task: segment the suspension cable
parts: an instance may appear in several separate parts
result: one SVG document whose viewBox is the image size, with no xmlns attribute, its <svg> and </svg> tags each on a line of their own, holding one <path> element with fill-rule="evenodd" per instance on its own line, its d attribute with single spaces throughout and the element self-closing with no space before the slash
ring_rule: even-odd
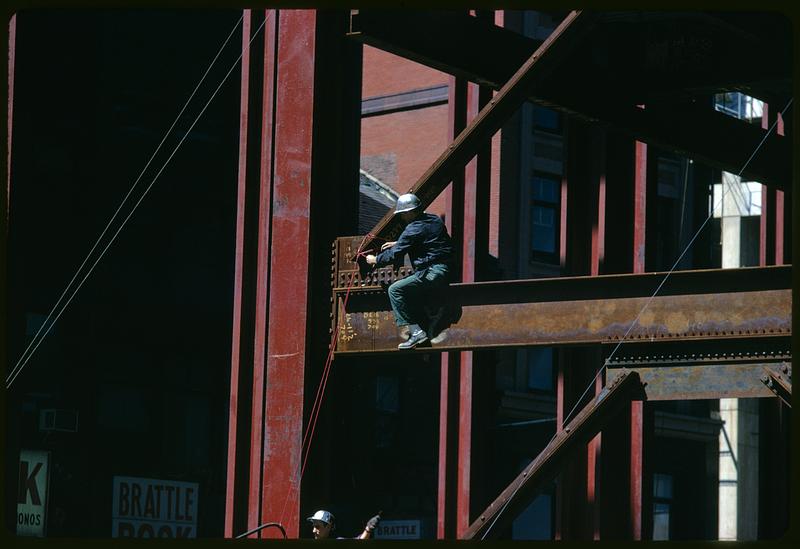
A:
<svg viewBox="0 0 800 549">
<path fill-rule="evenodd" d="M 35 342 L 77 278 L 83 268 L 107 232 L 157 154 L 202 84 L 241 22 L 244 16 L 242 15 L 237 22 L 219 49 L 216 54 L 173 122 L 167 130 L 153 153 L 126 194 L 80 265 L 32 339 L 6 379 L 7 384 L 28 354 Z"/>
<path fill-rule="evenodd" d="M 230 75 L 236 67 L 268 19 L 266 17 L 259 27 L 253 34 L 249 42 L 232 65 L 192 123 L 186 131 L 165 162 L 141 195 L 130 211 L 80 282 L 51 323 L 27 356 L 22 362 L 15 366 L 14 371 L 6 378 L 6 389 L 8 389 L 28 362 L 36 350 L 65 310 L 85 282 L 91 274 L 96 266 L 116 239 L 131 217 L 186 139 Z"/>
</svg>

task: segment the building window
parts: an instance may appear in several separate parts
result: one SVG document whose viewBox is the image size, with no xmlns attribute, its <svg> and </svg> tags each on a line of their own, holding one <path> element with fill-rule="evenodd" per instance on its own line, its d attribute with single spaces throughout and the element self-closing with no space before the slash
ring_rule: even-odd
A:
<svg viewBox="0 0 800 549">
<path fill-rule="evenodd" d="M 754 98 L 738 92 L 731 92 L 727 93 L 715 94 L 714 101 L 715 110 L 721 112 L 739 119 L 751 122 L 760 122 L 763 111 L 763 102 Z"/>
<path fill-rule="evenodd" d="M 527 349 L 527 370 L 528 374 L 527 383 L 527 389 L 537 391 L 553 391 L 554 387 L 553 362 L 553 351 L 551 347 L 541 347 L 543 348 Z"/>
<path fill-rule="evenodd" d="M 654 476 L 653 486 L 654 490 L 653 507 L 653 540 L 666 540 L 670 539 L 670 511 L 672 499 L 672 481 L 673 479 L 671 475 L 656 473 Z"/>
<path fill-rule="evenodd" d="M 557 176 L 537 173 L 532 177 L 531 200 L 531 251 L 533 260 L 551 263 L 558 263 L 560 216 L 559 208 L 560 204 L 560 178 Z"/>
<path fill-rule="evenodd" d="M 533 126 L 534 130 L 544 130 L 559 133 L 561 132 L 561 118 L 558 112 L 552 109 L 536 105 L 534 105 L 532 111 Z"/>
</svg>

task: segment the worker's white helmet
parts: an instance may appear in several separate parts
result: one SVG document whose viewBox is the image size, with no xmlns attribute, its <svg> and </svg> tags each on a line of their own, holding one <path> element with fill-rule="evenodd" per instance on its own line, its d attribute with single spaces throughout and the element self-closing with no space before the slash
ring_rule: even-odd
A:
<svg viewBox="0 0 800 549">
<path fill-rule="evenodd" d="M 404 194 L 399 197 L 396 204 L 395 213 L 401 213 L 413 210 L 419 207 L 421 203 L 418 197 L 415 194 L 409 193 L 408 194 Z"/>
<path fill-rule="evenodd" d="M 335 520 L 333 515 L 329 511 L 323 510 L 318 510 L 311 516 L 306 519 L 311 522 L 318 521 L 322 522 L 326 524 L 333 525 Z"/>
</svg>

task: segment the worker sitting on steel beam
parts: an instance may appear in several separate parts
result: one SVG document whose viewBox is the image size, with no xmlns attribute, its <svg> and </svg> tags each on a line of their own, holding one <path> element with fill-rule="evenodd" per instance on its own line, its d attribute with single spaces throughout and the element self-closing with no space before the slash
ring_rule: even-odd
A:
<svg viewBox="0 0 800 549">
<path fill-rule="evenodd" d="M 330 539 L 332 533 L 335 528 L 335 520 L 333 514 L 325 510 L 318 510 L 311 516 L 306 519 L 312 523 L 312 531 L 315 539 Z M 362 533 L 354 539 L 369 539 L 380 520 L 380 512 L 368 520 Z M 351 539 L 349 538 L 336 538 L 339 539 Z"/>
<path fill-rule="evenodd" d="M 406 225 L 398 240 L 384 243 L 381 247 L 381 251 L 377 256 L 369 254 L 365 258 L 367 263 L 378 267 L 399 262 L 407 253 L 410 257 L 414 271 L 412 275 L 394 282 L 388 287 L 388 294 L 398 327 L 408 327 L 408 339 L 398 345 L 398 349 L 411 349 L 428 341 L 428 333 L 419 325 L 426 323 L 428 319 L 424 306 L 437 294 L 441 295 L 449 284 L 450 263 L 453 251 L 451 240 L 443 221 L 440 217 L 424 212 L 418 197 L 413 194 L 404 194 L 399 197 L 394 211 Z"/>
</svg>

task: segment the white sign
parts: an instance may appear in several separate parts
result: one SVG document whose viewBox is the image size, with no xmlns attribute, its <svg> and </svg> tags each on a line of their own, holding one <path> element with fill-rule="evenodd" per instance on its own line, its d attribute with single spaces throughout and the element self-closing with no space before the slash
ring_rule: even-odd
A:
<svg viewBox="0 0 800 549">
<path fill-rule="evenodd" d="M 34 536 L 43 537 L 45 533 L 45 528 L 47 497 L 49 452 L 43 451 L 20 450 L 19 479 L 17 502 L 16 533 L 20 536 Z"/>
<path fill-rule="evenodd" d="M 421 520 L 382 520 L 376 528 L 374 536 L 377 539 L 421 539 Z"/>
<path fill-rule="evenodd" d="M 197 534 L 197 515 L 199 488 L 197 483 L 142 478 L 114 476 L 113 481 L 112 526 L 112 537 L 153 538 L 195 538 Z"/>
</svg>

